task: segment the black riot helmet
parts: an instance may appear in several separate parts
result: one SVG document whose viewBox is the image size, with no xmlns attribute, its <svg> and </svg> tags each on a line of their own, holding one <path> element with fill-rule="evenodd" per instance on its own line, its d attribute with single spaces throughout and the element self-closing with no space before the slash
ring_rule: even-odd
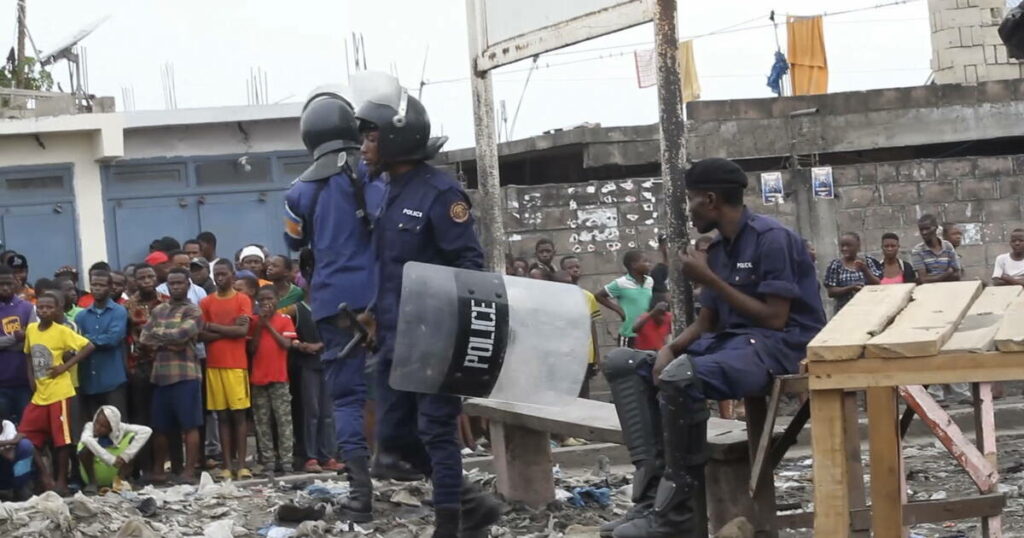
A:
<svg viewBox="0 0 1024 538">
<path fill-rule="evenodd" d="M 311 154 L 315 162 L 298 177 L 303 181 L 313 181 L 330 177 L 344 170 L 347 162 L 347 150 L 357 150 L 360 146 L 358 124 L 351 103 L 338 91 L 325 91 L 314 92 L 305 104 L 300 121 L 300 132 L 304 145 Z"/>
<path fill-rule="evenodd" d="M 429 160 L 435 156 L 447 140 L 447 137 L 430 137 L 430 122 L 426 109 L 419 100 L 408 94 L 407 90 L 397 85 L 370 96 L 361 104 L 356 112 L 356 117 L 359 122 L 359 133 L 378 131 L 378 149 L 381 162 L 385 164 L 400 162 L 412 162 Z"/>
</svg>

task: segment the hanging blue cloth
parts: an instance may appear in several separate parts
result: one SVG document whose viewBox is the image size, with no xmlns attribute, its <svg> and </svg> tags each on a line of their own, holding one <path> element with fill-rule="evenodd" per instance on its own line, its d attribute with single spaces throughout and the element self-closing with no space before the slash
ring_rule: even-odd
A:
<svg viewBox="0 0 1024 538">
<path fill-rule="evenodd" d="M 789 64 L 784 54 L 776 50 L 774 63 L 767 78 L 767 86 L 777 95 L 781 96 L 782 90 L 781 85 L 783 76 L 787 74 L 789 70 Z"/>
</svg>

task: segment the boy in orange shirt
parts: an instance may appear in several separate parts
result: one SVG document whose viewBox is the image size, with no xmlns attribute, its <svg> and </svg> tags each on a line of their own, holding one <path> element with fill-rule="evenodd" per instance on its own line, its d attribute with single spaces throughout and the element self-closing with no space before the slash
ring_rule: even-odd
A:
<svg viewBox="0 0 1024 538">
<path fill-rule="evenodd" d="M 277 312 L 278 294 L 272 284 L 260 288 L 256 296 L 258 315 L 252 316 L 249 345 L 249 353 L 252 358 L 251 380 L 254 418 L 261 462 L 267 470 L 275 468 L 274 441 L 271 426 L 272 416 L 277 428 L 278 451 L 277 455 L 281 470 L 286 473 L 293 472 L 293 426 L 288 373 L 287 352 L 298 344 L 295 328 L 290 317 Z"/>
<path fill-rule="evenodd" d="M 216 413 L 224 458 L 224 468 L 219 475 L 223 479 L 234 477 L 238 479 L 252 478 L 252 472 L 245 467 L 247 431 L 246 411 L 250 406 L 250 391 L 246 345 L 252 311 L 252 303 L 249 297 L 234 290 L 234 270 L 229 261 L 221 259 L 214 265 L 213 276 L 217 289 L 216 293 L 208 296 L 200 302 L 204 324 L 199 339 L 206 342 L 207 362 L 206 389 L 207 409 Z"/>
</svg>

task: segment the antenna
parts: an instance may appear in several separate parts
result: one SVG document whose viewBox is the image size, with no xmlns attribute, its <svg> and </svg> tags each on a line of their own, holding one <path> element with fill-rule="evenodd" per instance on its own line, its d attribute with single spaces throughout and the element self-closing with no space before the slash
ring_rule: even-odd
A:
<svg viewBox="0 0 1024 538">
<path fill-rule="evenodd" d="M 161 73 L 163 85 L 164 100 L 165 108 L 173 110 L 177 109 L 176 88 L 173 63 L 167 61 L 161 68 Z"/>
<path fill-rule="evenodd" d="M 361 32 L 359 35 L 360 46 L 360 50 L 362 54 L 362 64 L 364 69 L 368 69 L 368 64 L 366 58 L 366 50 L 364 37 Z"/>
<path fill-rule="evenodd" d="M 428 43 L 425 50 L 423 64 L 421 72 L 421 78 L 417 98 L 422 102 L 422 95 L 423 89 L 426 83 L 425 78 L 425 73 L 427 65 L 427 61 L 429 53 L 429 43 Z"/>
<path fill-rule="evenodd" d="M 359 71 L 362 70 L 360 59 L 360 48 L 358 39 L 355 32 L 352 32 L 352 37 L 354 54 L 355 66 L 355 71 Z"/>
<path fill-rule="evenodd" d="M 57 46 L 44 53 L 38 53 L 39 67 L 44 68 L 62 60 L 67 60 L 69 64 L 68 68 L 69 74 L 69 89 L 74 95 L 77 103 L 87 107 L 91 106 L 91 97 L 88 92 L 88 74 L 86 54 L 85 48 L 76 46 L 108 19 L 110 15 L 106 15 L 84 27 L 71 36 L 59 42 Z M 32 48 L 35 48 L 34 39 Z"/>
</svg>

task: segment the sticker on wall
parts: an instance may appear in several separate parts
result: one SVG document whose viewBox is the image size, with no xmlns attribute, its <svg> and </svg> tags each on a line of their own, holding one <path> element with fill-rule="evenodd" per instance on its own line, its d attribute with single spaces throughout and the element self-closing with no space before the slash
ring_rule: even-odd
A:
<svg viewBox="0 0 1024 538">
<path fill-rule="evenodd" d="M 761 182 L 762 200 L 765 205 L 784 204 L 784 196 L 782 176 L 781 172 L 763 172 L 761 175 Z"/>
<path fill-rule="evenodd" d="M 814 198 L 825 199 L 834 199 L 834 190 L 833 173 L 831 167 L 816 167 L 811 169 L 812 188 L 814 194 Z"/>
</svg>

